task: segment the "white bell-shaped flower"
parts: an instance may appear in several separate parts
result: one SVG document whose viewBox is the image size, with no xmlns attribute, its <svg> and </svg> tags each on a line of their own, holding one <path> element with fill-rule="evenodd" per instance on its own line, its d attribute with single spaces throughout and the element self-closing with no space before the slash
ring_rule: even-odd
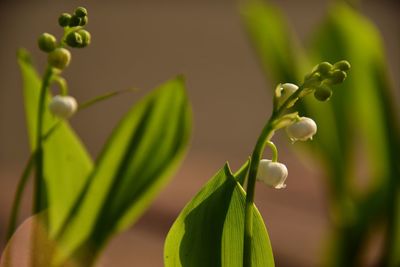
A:
<svg viewBox="0 0 400 267">
<path fill-rule="evenodd" d="M 259 164 L 258 170 L 256 178 L 261 181 L 265 183 L 267 185 L 276 189 L 281 189 L 286 187 L 285 181 L 288 175 L 288 171 L 285 165 L 281 163 L 277 162 L 272 162 L 271 160 L 263 159 L 262 159 Z"/>
<path fill-rule="evenodd" d="M 76 111 L 78 106 L 76 101 L 74 97 L 69 96 L 65 96 L 57 95 L 55 96 L 54 96 L 49 104 L 49 108 L 51 112 L 51 113 L 60 118 L 65 119 L 66 119 L 72 116 Z"/>
<path fill-rule="evenodd" d="M 290 125 L 286 128 L 286 131 L 290 139 L 294 142 L 298 140 L 304 141 L 310 139 L 316 134 L 317 130 L 317 126 L 315 122 L 311 118 L 305 117 L 301 117 L 300 120 Z"/>
</svg>

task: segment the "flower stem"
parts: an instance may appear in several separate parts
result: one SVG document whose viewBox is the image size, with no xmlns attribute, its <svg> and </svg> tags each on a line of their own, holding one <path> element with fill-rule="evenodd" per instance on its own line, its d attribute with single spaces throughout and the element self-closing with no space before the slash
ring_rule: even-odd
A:
<svg viewBox="0 0 400 267">
<path fill-rule="evenodd" d="M 243 267 L 251 267 L 251 252 L 253 233 L 253 213 L 256 177 L 258 169 L 259 163 L 266 145 L 269 141 L 272 136 L 273 130 L 273 123 L 275 119 L 275 116 L 272 116 L 265 126 L 260 135 L 257 142 L 253 152 L 251 156 L 247 188 L 245 208 L 245 214 L 244 237 L 244 242 Z"/>
<path fill-rule="evenodd" d="M 18 214 L 23 193 L 30 174 L 35 162 L 36 153 L 34 152 L 30 156 L 28 161 L 21 176 L 21 178 L 18 184 L 17 189 L 15 194 L 12 208 L 6 236 L 6 241 L 7 243 L 15 231 L 17 222 Z"/>
<path fill-rule="evenodd" d="M 33 214 L 39 213 L 45 207 L 46 199 L 44 189 L 44 182 L 43 159 L 43 125 L 45 106 L 46 98 L 51 78 L 53 74 L 53 67 L 48 66 L 44 75 L 41 88 L 40 93 L 38 108 L 37 126 L 36 133 L 36 169 L 34 185 L 34 193 L 33 210 Z"/>
<path fill-rule="evenodd" d="M 272 161 L 277 161 L 277 150 L 274 144 L 270 140 L 273 134 L 275 122 L 281 117 L 291 102 L 298 98 L 304 87 L 304 83 L 280 106 L 275 106 L 272 115 L 264 127 L 258 139 L 252 154 L 250 162 L 248 180 L 246 191 L 244 237 L 243 260 L 243 267 L 251 267 L 252 263 L 252 258 L 251 251 L 253 235 L 253 212 L 254 206 L 255 186 L 259 163 L 266 145 L 272 148 L 273 156 Z"/>
</svg>

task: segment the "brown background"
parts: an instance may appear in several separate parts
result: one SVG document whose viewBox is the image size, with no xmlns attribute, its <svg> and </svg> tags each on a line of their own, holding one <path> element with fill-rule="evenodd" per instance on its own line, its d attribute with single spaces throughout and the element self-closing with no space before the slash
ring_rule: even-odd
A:
<svg viewBox="0 0 400 267">
<path fill-rule="evenodd" d="M 134 87 L 142 88 L 141 92 L 117 97 L 84 111 L 73 118 L 71 122 L 94 157 L 121 116 L 143 93 L 160 83 L 180 73 L 185 74 L 194 115 L 194 130 L 190 150 L 178 173 L 135 227 L 114 239 L 109 246 L 103 260 L 106 266 L 162 266 L 162 251 L 164 238 L 172 222 L 184 205 L 227 160 L 235 170 L 246 159 L 270 111 L 270 82 L 265 81 L 243 30 L 238 12 L 238 1 L 95 1 L 21 1 L 0 1 L 0 250 L 4 247 L 3 239 L 11 201 L 18 177 L 28 156 L 28 148 L 22 102 L 20 75 L 15 60 L 16 49 L 22 46 L 32 51 L 36 63 L 42 71 L 46 56 L 36 48 L 36 36 L 45 31 L 61 36 L 61 30 L 55 21 L 61 12 L 70 11 L 78 5 L 85 5 L 90 11 L 88 28 L 92 34 L 93 42 L 88 49 L 73 51 L 72 63 L 65 73 L 71 92 L 80 102 L 109 91 Z M 276 259 L 276 266 L 317 266 L 324 249 L 324 240 L 329 234 L 328 214 L 326 202 L 323 174 L 309 156 L 295 152 L 284 135 L 275 137 L 280 150 L 280 160 L 286 164 L 289 170 L 288 187 L 284 190 L 271 190 L 260 185 L 257 189 L 257 203 L 268 228 Z M 396 90 L 394 94 L 399 100 L 399 5 L 394 1 L 365 1 L 361 10 L 375 22 L 382 33 L 389 57 L 389 66 Z M 303 39 L 310 34 L 328 6 L 328 1 L 287 1 L 275 1 L 284 9 L 291 24 Z M 30 200 L 28 195 L 25 202 L 23 218 L 29 215 Z M 375 253 L 373 248 L 370 257 Z"/>
</svg>

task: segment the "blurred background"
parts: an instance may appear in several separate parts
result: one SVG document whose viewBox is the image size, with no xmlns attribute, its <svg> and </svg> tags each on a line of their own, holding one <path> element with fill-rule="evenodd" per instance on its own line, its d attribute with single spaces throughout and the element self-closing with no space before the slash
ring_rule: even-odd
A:
<svg viewBox="0 0 400 267">
<path fill-rule="evenodd" d="M 0 252 L 4 247 L 4 236 L 11 203 L 18 179 L 29 154 L 22 99 L 21 78 L 16 62 L 16 50 L 22 46 L 30 51 L 40 72 L 44 70 L 46 57 L 36 46 L 36 39 L 43 31 L 61 36 L 61 29 L 57 24 L 57 16 L 80 5 L 88 7 L 90 20 L 87 28 L 92 33 L 92 43 L 88 49 L 73 51 L 71 66 L 63 73 L 69 84 L 70 91 L 80 102 L 110 91 L 136 87 L 140 91 L 119 96 L 83 111 L 73 118 L 71 122 L 92 155 L 96 157 L 107 137 L 122 115 L 146 92 L 164 81 L 181 73 L 186 76 L 187 87 L 193 108 L 194 122 L 193 136 L 187 157 L 176 175 L 146 213 L 133 228 L 113 239 L 102 259 L 104 266 L 132 266 L 134 260 L 138 266 L 162 266 L 163 242 L 169 228 L 180 211 L 208 179 L 228 160 L 234 170 L 245 161 L 252 150 L 257 137 L 270 113 L 272 81 L 265 78 L 243 26 L 237 1 L 163 1 L 159 0 L 137 1 L 58 1 L 26 0 L 4 1 L 0 2 L 0 88 Z M 315 159 L 300 146 L 291 144 L 284 134 L 278 134 L 274 140 L 279 148 L 280 160 L 289 168 L 288 187 L 284 190 L 272 190 L 258 185 L 256 200 L 269 232 L 277 266 L 319 266 L 329 233 L 328 191 L 323 171 Z M 399 18 L 400 6 L 397 1 L 367 1 L 362 1 L 360 10 L 376 25 L 383 37 L 391 83 L 394 102 L 398 105 L 400 97 L 400 26 Z M 302 40 L 306 39 L 325 16 L 330 1 L 287 1 L 271 1 L 283 10 L 290 26 Z M 373 262 L 382 248 L 382 239 L 378 236 L 367 249 L 366 262 Z M 31 206 L 30 194 L 26 195 L 22 219 L 28 217 Z"/>
</svg>

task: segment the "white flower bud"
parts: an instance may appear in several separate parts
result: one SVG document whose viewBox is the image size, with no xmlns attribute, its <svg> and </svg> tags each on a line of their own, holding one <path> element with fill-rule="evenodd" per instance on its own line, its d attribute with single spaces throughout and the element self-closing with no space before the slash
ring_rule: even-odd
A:
<svg viewBox="0 0 400 267">
<path fill-rule="evenodd" d="M 78 106 L 76 101 L 74 97 L 69 96 L 65 96 L 57 95 L 55 96 L 54 96 L 49 104 L 49 108 L 52 114 L 63 119 L 66 119 L 72 116 L 76 111 Z"/>
<path fill-rule="evenodd" d="M 283 103 L 299 88 L 297 85 L 290 83 L 286 83 L 281 85 L 281 95 L 280 102 Z"/>
<path fill-rule="evenodd" d="M 317 131 L 317 126 L 315 122 L 311 118 L 305 117 L 301 117 L 300 120 L 294 123 L 286 128 L 286 131 L 290 139 L 294 142 L 298 140 L 305 141 L 309 139 L 312 139 L 313 135 L 315 135 Z"/>
<path fill-rule="evenodd" d="M 268 160 L 264 159 L 260 161 L 257 174 L 256 179 L 261 181 L 263 182 L 267 185 L 276 189 L 281 189 L 286 187 L 285 181 L 288 175 L 288 171 L 285 165 L 281 163 L 276 162 L 272 162 L 271 160 Z"/>
</svg>

